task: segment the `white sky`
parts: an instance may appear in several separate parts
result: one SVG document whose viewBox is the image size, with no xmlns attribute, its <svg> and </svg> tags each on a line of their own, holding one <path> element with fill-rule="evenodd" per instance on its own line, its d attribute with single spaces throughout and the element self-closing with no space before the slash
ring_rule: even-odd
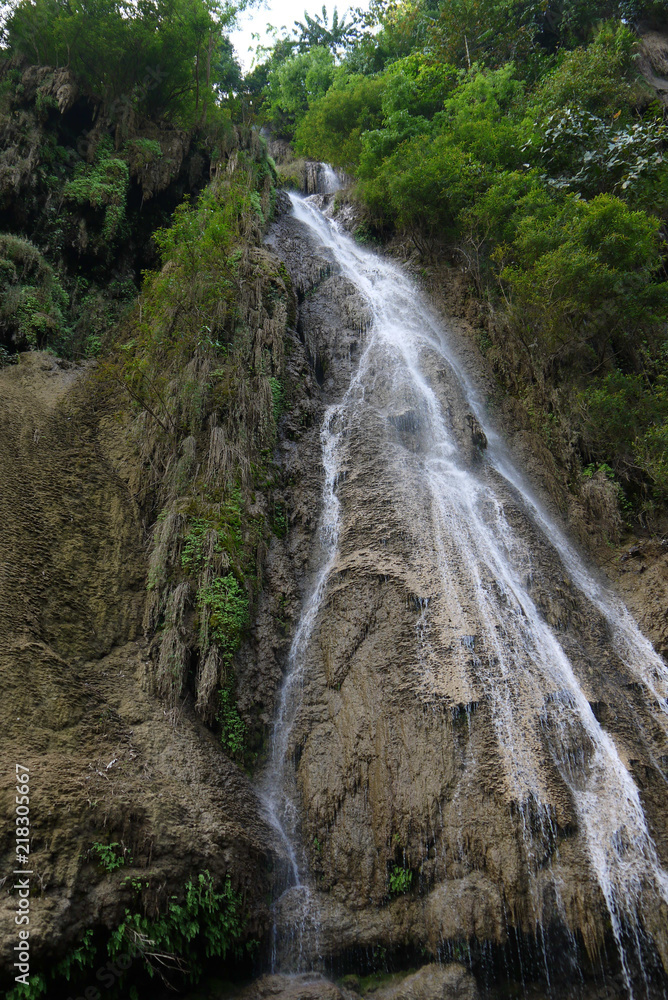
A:
<svg viewBox="0 0 668 1000">
<path fill-rule="evenodd" d="M 323 0 L 264 0 L 259 4 L 252 7 L 238 18 L 239 28 L 229 34 L 235 47 L 238 59 L 245 70 L 250 70 L 257 41 L 251 37 L 254 32 L 260 34 L 262 44 L 271 44 L 271 38 L 266 32 L 267 23 L 279 27 L 285 26 L 290 35 L 295 20 L 303 21 L 305 9 L 310 15 L 321 14 Z M 355 0 L 351 4 L 347 0 L 325 1 L 330 24 L 334 7 L 336 6 L 340 17 L 351 7 L 360 7 L 367 10 L 369 0 Z M 248 51 L 249 47 L 253 47 L 253 52 Z"/>
</svg>

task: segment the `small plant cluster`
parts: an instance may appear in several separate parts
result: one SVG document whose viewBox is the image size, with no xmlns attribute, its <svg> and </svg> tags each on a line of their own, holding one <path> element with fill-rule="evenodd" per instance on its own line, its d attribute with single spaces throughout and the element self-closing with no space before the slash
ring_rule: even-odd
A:
<svg viewBox="0 0 668 1000">
<path fill-rule="evenodd" d="M 220 705 L 217 720 L 221 726 L 221 742 L 231 756 L 238 758 L 242 757 L 245 747 L 246 726 L 239 714 L 234 695 L 234 683 L 233 679 L 228 682 L 228 685 L 219 691 L 219 699 Z"/>
<path fill-rule="evenodd" d="M 191 519 L 189 530 L 184 538 L 181 559 L 181 566 L 188 571 L 195 571 L 199 570 L 204 559 L 204 547 L 205 539 L 210 527 L 207 521 L 201 517 Z M 222 547 L 220 538 L 216 536 L 214 543 L 214 552 L 220 552 Z"/>
<path fill-rule="evenodd" d="M 389 894 L 394 896 L 408 893 L 411 889 L 413 874 L 411 870 L 395 864 L 391 867 L 389 874 Z"/>
<path fill-rule="evenodd" d="M 178 981 L 196 984 L 202 975 L 205 961 L 212 958 L 225 959 L 229 954 L 237 958 L 257 945 L 256 941 L 242 942 L 247 922 L 241 893 L 234 891 L 229 875 L 217 891 L 212 875 L 206 871 L 188 880 L 184 888 L 183 901 L 174 895 L 162 916 L 152 920 L 137 912 L 126 910 L 124 919 L 108 937 L 105 944 L 95 944 L 93 929 L 86 930 L 80 943 L 46 973 L 31 976 L 28 987 L 17 987 L 8 993 L 7 1000 L 38 1000 L 64 980 L 74 984 L 84 981 L 99 964 L 101 974 L 96 980 L 105 984 L 105 974 L 112 991 L 109 996 L 122 996 L 137 1000 L 139 995 L 135 986 L 126 987 L 127 976 L 123 972 L 137 961 L 150 978 L 158 977 L 173 990 Z M 136 890 L 142 889 L 142 883 L 135 880 L 132 884 Z M 108 968 L 114 968 L 114 975 L 109 976 Z M 105 965 L 110 958 L 114 964 Z"/>
<path fill-rule="evenodd" d="M 198 592 L 198 602 L 200 611 L 206 609 L 209 635 L 217 645 L 226 665 L 230 665 L 234 654 L 240 645 L 244 630 L 249 622 L 249 603 L 248 596 L 232 573 L 218 578 Z"/>
<path fill-rule="evenodd" d="M 97 843 L 93 844 L 91 849 L 92 853 L 96 855 L 99 864 L 107 873 L 111 873 L 119 868 L 123 867 L 127 863 L 132 864 L 132 858 L 126 855 L 126 852 L 118 842 L 114 842 L 109 844 Z"/>
<path fill-rule="evenodd" d="M 97 145 L 93 164 L 80 164 L 73 179 L 64 187 L 64 197 L 78 204 L 87 204 L 104 210 L 104 222 L 102 230 L 102 239 L 108 244 L 112 244 L 119 234 L 125 216 L 127 195 L 129 184 L 129 169 L 126 160 L 117 155 L 110 136 L 103 134 Z"/>
</svg>

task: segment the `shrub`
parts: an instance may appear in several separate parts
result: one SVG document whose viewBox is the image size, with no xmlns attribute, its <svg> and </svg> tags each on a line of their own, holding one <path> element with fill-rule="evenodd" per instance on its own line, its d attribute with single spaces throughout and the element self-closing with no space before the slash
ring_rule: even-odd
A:
<svg viewBox="0 0 668 1000">
<path fill-rule="evenodd" d="M 125 216 L 127 192 L 129 185 L 129 169 L 126 161 L 115 155 L 112 140 L 107 136 L 103 136 L 98 143 L 93 164 L 81 164 L 72 180 L 65 185 L 64 197 L 76 203 L 104 209 L 104 220 L 101 236 L 105 243 L 112 244 L 118 236 Z"/>
<path fill-rule="evenodd" d="M 412 883 L 413 874 L 411 870 L 395 864 L 390 870 L 389 875 L 389 890 L 391 895 L 397 895 L 409 893 Z"/>
<path fill-rule="evenodd" d="M 570 197 L 548 217 L 528 216 L 520 221 L 517 236 L 510 247 L 501 248 L 494 256 L 504 263 L 501 279 L 512 302 L 514 314 L 537 339 L 538 347 L 548 353 L 589 343 L 600 355 L 608 344 L 633 337 L 665 316 L 668 305 L 668 283 L 654 281 L 661 262 L 659 221 L 640 211 L 632 211 L 622 200 L 602 194 L 589 203 Z"/>
<path fill-rule="evenodd" d="M 28 241 L 8 234 L 0 234 L 0 339 L 21 349 L 35 349 L 43 347 L 49 342 L 62 343 L 70 335 L 66 323 L 66 312 L 69 301 L 52 267 L 34 245 Z"/>
<path fill-rule="evenodd" d="M 220 891 L 215 890 L 212 875 L 207 871 L 186 883 L 184 901 L 180 904 L 174 896 L 164 915 L 154 920 L 127 910 L 123 921 L 110 937 L 108 952 L 112 959 L 127 950 L 128 946 L 143 959 L 148 974 L 152 977 L 166 966 L 179 971 L 189 983 L 196 983 L 201 976 L 204 958 L 226 958 L 229 952 L 239 957 L 242 952 L 240 941 L 247 922 L 243 913 L 241 893 L 233 891 L 229 875 L 225 880 Z"/>
<path fill-rule="evenodd" d="M 249 621 L 249 605 L 248 596 L 232 573 L 216 579 L 210 584 L 200 590 L 197 598 L 201 613 L 207 610 L 208 633 L 219 648 L 224 662 L 230 664 L 233 656 L 240 644 L 244 630 Z M 206 648 L 206 641 L 200 641 L 201 648 Z"/>
<path fill-rule="evenodd" d="M 310 107 L 296 129 L 296 149 L 304 155 L 322 159 L 346 170 L 353 170 L 359 161 L 364 133 L 380 124 L 381 118 L 381 101 L 384 85 L 383 79 L 354 76 L 348 79 L 340 86 L 334 86 Z"/>
</svg>

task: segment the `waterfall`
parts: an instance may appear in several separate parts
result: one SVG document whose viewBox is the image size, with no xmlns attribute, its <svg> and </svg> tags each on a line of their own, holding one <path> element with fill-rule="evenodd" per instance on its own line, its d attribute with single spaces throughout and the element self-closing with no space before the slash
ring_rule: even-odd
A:
<svg viewBox="0 0 668 1000">
<path fill-rule="evenodd" d="M 634 996 L 633 968 L 643 970 L 643 953 L 655 945 L 656 916 L 668 903 L 668 877 L 662 868 L 623 749 L 597 718 L 586 691 L 586 665 L 591 655 L 581 642 L 550 620 L 543 591 L 535 583 L 543 564 L 557 567 L 565 586 L 595 619 L 607 653 L 643 692 L 652 726 L 638 715 L 637 730 L 651 750 L 654 728 L 668 734 L 668 671 L 623 606 L 588 567 L 516 469 L 496 429 L 490 423 L 445 330 L 413 282 L 393 263 L 358 245 L 308 199 L 291 194 L 294 215 L 340 273 L 364 299 L 373 317 L 356 370 L 344 398 L 327 409 L 321 431 L 324 483 L 319 533 L 322 555 L 292 643 L 263 790 L 267 811 L 283 842 L 290 865 L 283 884 L 293 912 L 289 932 L 278 922 L 276 934 L 295 934 L 300 943 L 289 945 L 293 967 L 306 968 L 318 961 L 318 894 L 311 883 L 299 829 L 300 803 L 290 739 L 300 712 L 308 649 L 332 576 L 341 560 L 346 531 L 342 509 L 342 476 L 348 503 L 364 473 L 355 467 L 361 441 L 373 457 L 373 475 L 363 480 L 412 538 L 410 571 L 426 590 L 415 611 L 416 689 L 427 704 L 441 697 L 466 706 L 483 702 L 489 706 L 501 771 L 498 778 L 519 810 L 527 875 L 536 904 L 535 925 L 539 925 L 546 864 L 559 833 L 546 787 L 557 779 L 573 804 L 586 867 L 581 878 L 595 881 L 604 901 L 629 996 Z M 468 411 L 484 431 L 489 445 L 483 457 L 476 445 L 464 449 L 450 406 Z M 564 908 L 556 875 L 550 885 L 558 908 Z M 378 446 L 367 443 L 378 427 Z M 374 498 L 360 496 L 359 509 Z"/>
<path fill-rule="evenodd" d="M 325 194 L 329 194 L 334 193 L 341 188 L 342 184 L 336 171 L 329 164 L 323 163 L 320 166 L 320 176 L 319 174 L 320 193 Z"/>
</svg>

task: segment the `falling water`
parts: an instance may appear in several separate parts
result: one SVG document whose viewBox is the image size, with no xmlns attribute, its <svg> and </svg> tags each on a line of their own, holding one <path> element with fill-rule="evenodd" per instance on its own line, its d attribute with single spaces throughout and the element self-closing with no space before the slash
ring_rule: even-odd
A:
<svg viewBox="0 0 668 1000">
<path fill-rule="evenodd" d="M 338 174 L 329 164 L 321 163 L 319 170 L 319 193 L 324 194 L 330 194 L 334 193 L 340 189 L 342 185 Z"/>
<path fill-rule="evenodd" d="M 484 462 L 465 462 L 434 379 L 434 371 L 445 365 L 468 408 L 484 426 L 483 410 L 439 323 L 413 282 L 395 265 L 362 248 L 321 213 L 312 201 L 292 194 L 293 212 L 339 271 L 363 296 L 373 316 L 365 349 L 349 389 L 341 401 L 327 409 L 321 435 L 325 477 L 320 533 L 323 556 L 294 638 L 276 720 L 271 759 L 263 789 L 268 812 L 283 841 L 290 869 L 285 882 L 286 894 L 300 894 L 300 922 L 293 921 L 291 933 L 303 938 L 296 967 L 304 967 L 317 956 L 317 905 L 299 838 L 299 806 L 290 745 L 300 708 L 306 653 L 339 549 L 341 512 L 336 480 L 349 460 L 351 431 L 364 434 L 367 423 L 379 418 L 387 394 L 412 420 L 421 445 L 412 450 L 387 447 L 383 458 L 394 483 L 392 500 L 426 545 L 436 581 L 433 597 L 421 603 L 416 623 L 421 688 L 426 692 L 439 686 L 439 668 L 429 650 L 432 636 L 439 627 L 439 605 L 445 595 L 460 602 L 462 619 L 469 623 L 465 656 L 461 660 L 461 690 L 476 690 L 490 707 L 507 786 L 520 811 L 528 866 L 537 867 L 545 843 L 554 837 L 554 816 L 547 803 L 545 751 L 572 798 L 591 873 L 600 888 L 608 913 L 629 995 L 633 997 L 631 964 L 642 969 L 642 950 L 649 939 L 643 918 L 646 899 L 668 903 L 668 879 L 660 864 L 646 822 L 637 789 L 612 737 L 597 721 L 568 653 L 531 592 L 534 552 L 516 523 L 529 524 L 541 547 L 553 554 L 580 594 L 598 612 L 620 662 L 645 690 L 657 723 L 668 731 L 668 671 L 623 607 L 591 573 L 516 470 L 494 428 L 483 426 L 490 444 Z"/>
</svg>

